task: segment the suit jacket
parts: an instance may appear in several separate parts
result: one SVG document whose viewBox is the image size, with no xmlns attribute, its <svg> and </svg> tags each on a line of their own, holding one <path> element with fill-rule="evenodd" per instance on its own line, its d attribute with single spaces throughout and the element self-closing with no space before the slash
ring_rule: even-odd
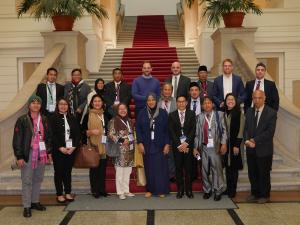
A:
<svg viewBox="0 0 300 225">
<path fill-rule="evenodd" d="M 246 114 L 245 131 L 245 140 L 249 140 L 252 137 L 255 141 L 256 145 L 255 149 L 246 147 L 246 149 L 248 154 L 252 154 L 256 153 L 257 157 L 261 157 L 268 156 L 273 154 L 273 139 L 275 131 L 276 125 L 277 116 L 277 112 L 269 106 L 265 105 L 261 114 L 257 128 L 255 125 L 255 108 L 249 108 Z"/>
<path fill-rule="evenodd" d="M 44 114 L 45 116 L 47 104 L 47 87 L 45 83 L 41 83 L 37 86 L 36 95 L 37 95 L 42 99 L 42 103 L 41 110 L 42 114 Z M 64 86 L 61 85 L 57 83 L 55 83 L 56 85 L 56 99 L 57 99 L 64 96 Z"/>
<path fill-rule="evenodd" d="M 266 96 L 266 100 L 265 104 L 269 106 L 275 110 L 278 111 L 279 107 L 279 96 L 277 88 L 275 82 L 268 80 L 264 79 L 264 91 Z M 245 109 L 245 113 L 250 106 L 251 108 L 252 102 L 252 95 L 255 83 L 255 80 L 251 80 L 246 83 L 246 89 L 245 87 L 246 94 Z"/>
<path fill-rule="evenodd" d="M 175 96 L 174 96 L 176 100 L 177 95 L 178 96 L 186 96 L 187 99 L 189 96 L 189 87 L 191 80 L 191 79 L 183 75 L 180 75 L 180 76 L 177 87 L 177 92 Z M 168 77 L 165 81 L 165 82 L 173 84 L 172 83 L 172 76 Z"/>
<path fill-rule="evenodd" d="M 105 94 L 104 94 L 106 102 L 107 107 L 109 107 L 113 105 L 116 97 L 116 90 L 114 81 L 110 82 L 105 85 Z M 126 82 L 122 81 L 120 84 L 120 90 L 119 94 L 120 98 L 120 102 L 125 103 L 128 107 L 131 99 L 131 87 Z"/>
<path fill-rule="evenodd" d="M 171 102 L 169 113 L 173 112 L 173 111 L 177 110 L 177 107 L 175 98 L 171 97 L 170 103 Z M 162 108 L 163 100 L 164 102 L 163 98 L 162 96 L 157 104 L 157 107 Z"/>
<path fill-rule="evenodd" d="M 186 141 L 189 145 L 188 147 L 190 151 L 188 152 L 190 153 L 192 152 L 194 144 L 195 133 L 196 125 L 196 117 L 194 112 L 188 109 L 186 109 L 185 116 L 185 120 L 183 128 L 183 132 L 186 137 Z M 169 134 L 173 145 L 172 149 L 177 149 L 178 146 L 181 145 L 180 138 L 182 136 L 181 129 L 180 119 L 178 114 L 178 110 L 175 111 L 169 114 Z"/>
<path fill-rule="evenodd" d="M 223 75 L 221 75 L 216 78 L 215 79 L 213 85 L 213 97 L 212 95 L 215 104 L 218 110 L 221 110 L 220 105 L 224 100 L 225 98 L 224 94 L 223 81 Z M 246 98 L 246 96 L 244 86 L 240 76 L 232 74 L 232 92 L 236 97 L 238 102 L 236 103 L 240 104 L 244 102 Z"/>
<path fill-rule="evenodd" d="M 207 92 L 209 97 L 212 97 L 213 93 L 213 82 L 209 81 L 206 82 L 207 87 L 205 88 L 207 88 Z M 200 88 L 200 92 L 201 90 L 200 95 L 202 97 L 204 97 L 204 91 L 201 84 L 200 80 L 197 81 L 197 82 Z"/>
</svg>

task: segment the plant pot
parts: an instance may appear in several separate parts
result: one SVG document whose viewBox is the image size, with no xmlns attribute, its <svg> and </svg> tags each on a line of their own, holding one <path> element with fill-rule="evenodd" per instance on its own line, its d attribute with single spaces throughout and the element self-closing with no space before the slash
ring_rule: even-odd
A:
<svg viewBox="0 0 300 225">
<path fill-rule="evenodd" d="M 72 31 L 73 26 L 74 24 L 75 18 L 73 16 L 63 15 L 56 15 L 58 16 L 53 16 L 52 19 L 55 29 L 55 31 Z"/>
<path fill-rule="evenodd" d="M 243 12 L 229 12 L 231 13 L 224 14 L 223 17 L 224 22 L 225 26 L 226 27 L 230 28 L 231 27 L 242 27 L 242 24 L 244 19 L 245 13 Z"/>
</svg>

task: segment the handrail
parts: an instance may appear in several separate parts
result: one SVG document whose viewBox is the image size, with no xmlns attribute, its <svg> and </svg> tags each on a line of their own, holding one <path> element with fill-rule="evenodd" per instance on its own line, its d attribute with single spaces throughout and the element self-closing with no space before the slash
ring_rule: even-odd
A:
<svg viewBox="0 0 300 225">
<path fill-rule="evenodd" d="M 21 109 L 23 108 L 26 103 L 28 98 L 32 95 L 36 88 L 39 83 L 44 79 L 45 73 L 49 67 L 52 67 L 57 61 L 59 57 L 62 53 L 65 46 L 64 44 L 55 44 L 33 73 L 32 75 L 27 82 L 23 85 L 22 89 L 18 92 L 11 102 L 8 104 L 4 110 L 0 112 L 0 123 L 1 123 L 11 116 L 12 116 Z"/>
<path fill-rule="evenodd" d="M 0 114 L 0 171 L 8 169 L 14 158 L 13 154 L 12 145 L 12 141 L 14 125 L 18 117 L 26 112 L 27 101 L 30 96 L 34 93 L 38 84 L 43 80 L 45 75 L 45 71 L 50 67 L 52 67 L 58 63 L 61 55 L 65 47 L 65 44 L 55 44 L 51 50 L 47 54 L 28 80 L 23 86 L 13 99 Z"/>
</svg>

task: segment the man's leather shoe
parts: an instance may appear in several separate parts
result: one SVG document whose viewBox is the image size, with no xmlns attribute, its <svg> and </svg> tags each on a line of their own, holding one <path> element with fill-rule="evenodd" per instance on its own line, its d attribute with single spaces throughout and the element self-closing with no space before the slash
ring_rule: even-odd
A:
<svg viewBox="0 0 300 225">
<path fill-rule="evenodd" d="M 98 199 L 100 197 L 100 193 L 94 193 L 92 194 L 94 198 Z"/>
<path fill-rule="evenodd" d="M 194 196 L 192 192 L 190 192 L 192 191 L 188 192 L 187 191 L 186 196 L 191 199 L 195 197 Z"/>
<path fill-rule="evenodd" d="M 31 209 L 34 209 L 40 211 L 45 211 L 46 209 L 46 207 L 40 204 L 40 202 L 36 203 L 32 203 L 31 205 Z"/>
<path fill-rule="evenodd" d="M 111 195 L 105 192 L 100 192 L 99 195 L 105 197 L 107 197 L 111 196 Z"/>
<path fill-rule="evenodd" d="M 258 199 L 256 196 L 252 195 L 251 195 L 247 197 L 246 201 L 249 203 L 255 203 L 259 200 Z"/>
<path fill-rule="evenodd" d="M 208 193 L 204 193 L 203 198 L 204 199 L 209 199 L 211 197 L 211 193 L 210 192 Z"/>
<path fill-rule="evenodd" d="M 27 218 L 32 216 L 31 209 L 29 208 L 24 208 L 23 215 L 23 216 Z"/>
<path fill-rule="evenodd" d="M 258 204 L 264 204 L 268 202 L 269 202 L 269 198 L 259 198 L 257 201 Z"/>
<path fill-rule="evenodd" d="M 220 201 L 221 199 L 221 195 L 215 194 L 214 199 L 214 201 Z"/>
<path fill-rule="evenodd" d="M 177 192 L 176 198 L 179 199 L 181 199 L 183 197 L 184 193 L 182 192 Z"/>
</svg>

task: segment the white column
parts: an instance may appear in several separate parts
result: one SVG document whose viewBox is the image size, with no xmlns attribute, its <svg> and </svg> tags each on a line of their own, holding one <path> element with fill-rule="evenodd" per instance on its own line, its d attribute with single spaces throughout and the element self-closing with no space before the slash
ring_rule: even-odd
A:
<svg viewBox="0 0 300 225">
<path fill-rule="evenodd" d="M 107 48 L 115 48 L 116 46 L 116 38 L 117 40 L 116 33 L 116 0 L 101 0 L 101 3 L 104 7 L 108 13 L 109 19 L 103 19 L 102 23 L 103 29 L 103 40 L 106 45 Z"/>
</svg>

